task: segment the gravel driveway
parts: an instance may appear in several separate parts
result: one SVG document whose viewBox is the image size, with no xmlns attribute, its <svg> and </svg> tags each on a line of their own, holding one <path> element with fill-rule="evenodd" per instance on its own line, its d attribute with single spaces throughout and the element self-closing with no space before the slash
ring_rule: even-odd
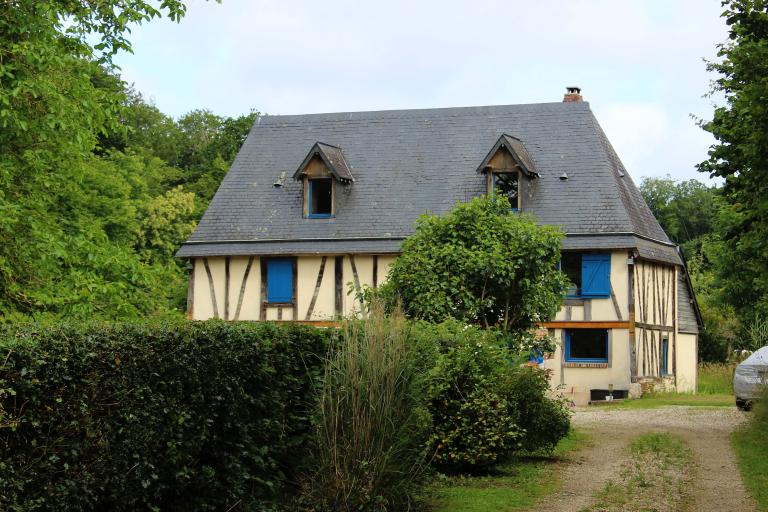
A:
<svg viewBox="0 0 768 512">
<path fill-rule="evenodd" d="M 603 487 L 608 480 L 614 478 L 628 458 L 627 445 L 634 438 L 641 434 L 653 432 L 668 432 L 682 438 L 694 454 L 694 463 L 690 470 L 695 475 L 692 493 L 694 500 L 693 511 L 754 512 L 757 506 L 745 490 L 739 474 L 729 437 L 734 428 L 746 421 L 748 416 L 735 408 L 723 407 L 706 408 L 702 407 L 669 406 L 650 410 L 631 410 L 597 407 L 576 410 L 573 417 L 573 426 L 590 434 L 592 441 L 590 445 L 572 455 L 563 465 L 563 486 L 560 491 L 545 500 L 546 510 L 568 512 L 577 511 L 592 504 L 593 492 Z"/>
</svg>

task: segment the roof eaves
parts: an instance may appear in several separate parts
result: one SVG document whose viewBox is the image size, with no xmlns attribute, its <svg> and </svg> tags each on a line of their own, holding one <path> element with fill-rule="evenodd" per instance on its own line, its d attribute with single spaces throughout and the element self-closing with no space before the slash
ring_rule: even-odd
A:
<svg viewBox="0 0 768 512">
<path fill-rule="evenodd" d="M 704 324 L 702 315 L 690 277 L 687 270 L 687 261 L 680 247 L 678 245 L 676 248 L 679 257 L 682 262 L 682 266 L 681 270 L 690 295 L 693 308 L 696 316 L 698 327 L 703 330 L 704 328 Z"/>
</svg>

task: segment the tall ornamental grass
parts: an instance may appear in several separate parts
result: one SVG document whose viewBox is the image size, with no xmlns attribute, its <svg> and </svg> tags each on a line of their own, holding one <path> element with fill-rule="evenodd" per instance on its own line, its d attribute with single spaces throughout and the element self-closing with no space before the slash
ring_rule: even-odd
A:
<svg viewBox="0 0 768 512">
<path fill-rule="evenodd" d="M 733 377 L 736 364 L 730 363 L 711 363 L 705 362 L 699 364 L 698 385 L 698 393 L 710 395 L 721 394 L 733 394 Z"/>
<path fill-rule="evenodd" d="M 381 304 L 373 304 L 367 319 L 347 322 L 341 341 L 328 352 L 323 385 L 319 393 L 315 460 L 319 468 L 308 484 L 308 497 L 316 509 L 337 511 L 386 510 L 407 510 L 412 507 L 414 494 L 427 463 L 425 446 L 429 425 L 429 417 L 422 403 L 424 370 L 421 366 L 418 344 L 409 336 L 409 329 L 401 312 L 396 311 L 387 318 Z"/>
</svg>

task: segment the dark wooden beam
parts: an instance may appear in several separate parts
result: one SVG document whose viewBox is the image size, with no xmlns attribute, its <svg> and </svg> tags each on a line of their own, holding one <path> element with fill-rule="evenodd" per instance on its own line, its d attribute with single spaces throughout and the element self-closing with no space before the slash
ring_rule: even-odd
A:
<svg viewBox="0 0 768 512">
<path fill-rule="evenodd" d="M 313 294 L 305 317 L 305 321 L 310 321 L 314 310 L 321 286 L 324 274 L 327 258 L 327 256 L 323 256 L 321 262 Z"/>
<path fill-rule="evenodd" d="M 335 315 L 339 317 L 343 316 L 342 306 L 343 290 L 343 256 L 336 256 L 335 259 Z"/>
<path fill-rule="evenodd" d="M 372 256 L 373 260 L 373 269 L 372 284 L 374 289 L 377 288 L 378 284 L 378 255 L 374 255 Z"/>
<path fill-rule="evenodd" d="M 225 260 L 225 277 L 224 316 L 224 320 L 229 320 L 229 310 L 230 278 L 230 269 L 231 257 L 226 255 Z"/>
<path fill-rule="evenodd" d="M 190 264 L 190 269 L 188 285 L 187 302 L 187 317 L 190 321 L 194 319 L 194 295 L 196 263 L 196 258 L 192 258 Z"/>
<path fill-rule="evenodd" d="M 292 320 L 298 320 L 298 295 L 297 291 L 298 281 L 298 258 L 295 256 L 292 260 L 292 304 L 293 302 L 292 311 Z"/>
<path fill-rule="evenodd" d="M 240 315 L 248 278 L 251 270 L 254 259 L 254 256 L 250 256 L 246 267 L 239 292 L 237 305 L 234 320 L 239 320 Z"/>
<path fill-rule="evenodd" d="M 260 306 L 259 320 L 266 320 L 266 297 L 267 275 L 267 262 L 266 258 L 260 258 L 259 259 L 261 279 L 260 286 L 260 298 L 259 302 Z"/>
<path fill-rule="evenodd" d="M 209 285 L 210 296 L 213 310 L 214 318 L 220 318 L 219 316 L 217 302 L 215 292 L 214 282 L 208 261 L 204 256 L 203 261 L 207 276 Z"/>
<path fill-rule="evenodd" d="M 635 325 L 638 328 L 655 331 L 670 332 L 674 332 L 674 326 L 669 326 L 657 324 L 646 323 L 640 322 L 636 322 Z"/>
<path fill-rule="evenodd" d="M 630 323 L 626 321 L 552 321 L 542 323 L 539 325 L 547 328 L 574 329 L 584 328 L 585 329 L 629 329 Z"/>
<path fill-rule="evenodd" d="M 632 261 L 632 263 L 628 263 L 628 315 L 630 327 L 629 328 L 630 371 L 631 382 L 637 382 L 637 354 L 635 334 L 635 312 L 634 289 L 634 275 L 635 269 L 634 260 L 629 259 L 632 255 L 631 252 L 628 256 L 628 261 Z"/>
</svg>

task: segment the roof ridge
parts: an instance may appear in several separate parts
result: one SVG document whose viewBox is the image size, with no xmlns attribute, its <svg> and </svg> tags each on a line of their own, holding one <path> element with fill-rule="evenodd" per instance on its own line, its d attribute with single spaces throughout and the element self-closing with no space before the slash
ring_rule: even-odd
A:
<svg viewBox="0 0 768 512">
<path fill-rule="evenodd" d="M 368 119 L 367 115 L 383 116 L 393 118 L 418 116 L 431 113 L 444 115 L 447 111 L 454 111 L 456 116 L 465 115 L 476 115 L 478 111 L 486 109 L 529 109 L 533 107 L 550 107 L 554 109 L 566 109 L 578 111 L 589 110 L 589 102 L 550 102 L 492 105 L 477 105 L 406 109 L 392 109 L 349 111 L 326 112 L 299 114 L 263 114 L 259 116 L 259 121 L 269 124 L 283 121 L 287 118 L 300 118 L 304 121 L 314 118 L 329 118 L 339 120 L 344 117 L 353 116 L 358 120 L 364 120 Z"/>
</svg>

